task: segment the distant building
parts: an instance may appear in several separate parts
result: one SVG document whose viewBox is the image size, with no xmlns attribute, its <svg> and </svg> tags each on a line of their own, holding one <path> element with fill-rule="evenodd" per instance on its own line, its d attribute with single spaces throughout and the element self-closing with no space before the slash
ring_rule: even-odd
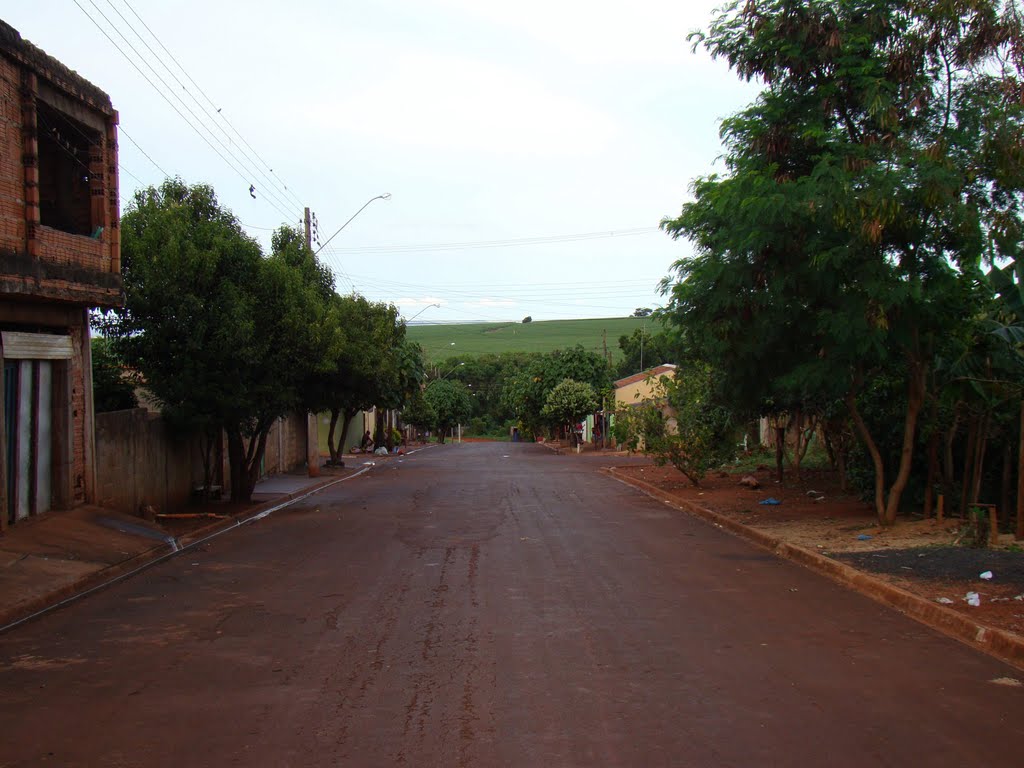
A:
<svg viewBox="0 0 1024 768">
<path fill-rule="evenodd" d="M 620 408 L 645 402 L 655 399 L 657 381 L 662 377 L 674 378 L 678 366 L 671 364 L 662 364 L 614 382 L 616 407 Z"/>
<path fill-rule="evenodd" d="M 118 117 L 107 94 L 21 37 L 18 32 L 0 20 L 0 123 L 2 127 L 0 159 L 0 354 L 5 400 L 0 415 L 3 438 L 0 442 L 0 528 L 35 514 L 95 500 L 95 461 L 90 344 L 88 309 L 117 307 L 123 302 L 120 266 L 117 141 Z"/>
</svg>

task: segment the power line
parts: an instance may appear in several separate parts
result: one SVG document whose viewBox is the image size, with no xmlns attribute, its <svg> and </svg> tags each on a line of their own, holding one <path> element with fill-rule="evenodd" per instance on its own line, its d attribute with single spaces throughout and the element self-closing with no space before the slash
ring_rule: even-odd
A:
<svg viewBox="0 0 1024 768">
<path fill-rule="evenodd" d="M 231 148 L 224 144 L 213 132 L 206 124 L 170 86 L 151 63 L 138 50 L 119 28 L 111 22 L 104 12 L 100 9 L 95 0 L 89 0 L 90 3 L 96 10 L 108 25 L 116 32 L 132 51 L 150 70 L 160 82 L 178 101 L 192 116 L 228 154 L 231 154 L 233 159 L 245 165 L 245 160 L 239 158 L 233 154 Z M 132 31 L 152 53 L 152 48 L 149 47 L 145 40 L 141 38 L 137 31 L 128 24 L 123 15 L 107 0 L 108 3 Z M 270 190 L 261 190 L 278 202 L 283 204 L 285 209 L 289 206 Z M 158 59 L 157 59 L 172 76 L 174 74 Z M 253 185 L 250 182 L 250 194 L 252 194 Z"/>
<path fill-rule="evenodd" d="M 335 249 L 336 254 L 403 253 L 424 252 L 448 250 L 478 249 L 532 245 L 542 245 L 621 237 L 629 237 L 653 233 L 660 230 L 656 227 L 644 227 L 640 228 L 573 234 L 497 240 L 442 243 L 411 245 L 395 245 L 356 247 Z"/>
<path fill-rule="evenodd" d="M 205 135 L 195 126 L 153 82 L 138 65 L 116 42 L 96 20 L 85 9 L 77 0 L 72 0 L 75 4 L 119 52 L 139 73 L 143 78 L 197 134 L 245 183 L 250 184 L 249 179 L 209 141 Z M 292 220 L 292 214 L 285 212 L 268 197 L 266 202 L 287 218 Z M 97 7 L 97 10 L 109 24 L 108 20 Z"/>
<path fill-rule="evenodd" d="M 215 110 L 212 114 L 189 90 L 173 70 L 149 44 L 145 38 L 120 11 L 111 0 L 106 0 L 108 4 L 132 32 L 136 35 L 153 57 L 171 76 L 182 89 L 224 135 L 230 143 L 234 145 L 234 141 L 224 128 L 217 123 L 217 117 L 220 113 L 219 109 L 206 97 Z M 187 74 L 180 64 L 157 37 L 153 31 L 130 5 L 125 3 L 154 39 L 188 78 Z M 254 169 L 269 185 L 283 195 L 277 199 L 287 206 L 292 205 L 290 201 L 283 200 L 284 193 L 275 180 L 267 176 L 256 162 L 251 164 L 250 169 Z M 190 76 L 190 80 L 201 92 L 201 89 Z M 252 157 L 245 157 L 248 161 L 252 162 Z M 249 146 L 247 142 L 238 134 L 244 143 Z"/>
<path fill-rule="evenodd" d="M 160 166 L 124 129 L 123 126 L 118 125 L 118 135 L 124 135 L 166 178 L 172 176 Z"/>
</svg>

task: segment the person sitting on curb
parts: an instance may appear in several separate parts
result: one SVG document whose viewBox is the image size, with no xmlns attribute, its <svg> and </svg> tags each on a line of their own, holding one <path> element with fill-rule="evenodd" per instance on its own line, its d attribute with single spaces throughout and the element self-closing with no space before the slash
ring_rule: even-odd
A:
<svg viewBox="0 0 1024 768">
<path fill-rule="evenodd" d="M 361 441 L 360 445 L 360 449 L 364 452 L 372 452 L 374 447 L 374 442 L 372 438 L 369 429 L 364 434 Z"/>
</svg>

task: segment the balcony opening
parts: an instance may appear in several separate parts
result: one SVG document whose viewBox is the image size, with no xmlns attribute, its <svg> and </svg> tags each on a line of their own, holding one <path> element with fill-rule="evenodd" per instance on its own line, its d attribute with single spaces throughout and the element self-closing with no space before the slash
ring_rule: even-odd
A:
<svg viewBox="0 0 1024 768">
<path fill-rule="evenodd" d="M 40 224 L 69 233 L 88 236 L 93 235 L 97 224 L 93 222 L 90 189 L 90 149 L 101 145 L 100 133 L 40 100 L 37 105 L 37 122 L 40 210 Z"/>
</svg>

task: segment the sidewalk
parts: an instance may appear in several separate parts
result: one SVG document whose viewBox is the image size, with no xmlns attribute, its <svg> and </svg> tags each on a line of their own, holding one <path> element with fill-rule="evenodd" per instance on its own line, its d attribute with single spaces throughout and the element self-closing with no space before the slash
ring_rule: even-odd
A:
<svg viewBox="0 0 1024 768">
<path fill-rule="evenodd" d="M 345 469 L 323 469 L 320 477 L 310 478 L 304 472 L 271 476 L 256 483 L 251 504 L 240 507 L 224 502 L 212 502 L 186 510 L 201 516 L 184 523 L 172 519 L 163 524 L 89 505 L 81 506 L 69 511 L 52 512 L 10 526 L 0 537 L 0 632 L 11 625 L 68 599 L 104 585 L 112 580 L 153 563 L 197 542 L 206 536 L 234 526 L 317 489 L 352 476 L 365 467 L 355 466 Z M 235 514 L 219 516 L 228 509 Z"/>
</svg>

